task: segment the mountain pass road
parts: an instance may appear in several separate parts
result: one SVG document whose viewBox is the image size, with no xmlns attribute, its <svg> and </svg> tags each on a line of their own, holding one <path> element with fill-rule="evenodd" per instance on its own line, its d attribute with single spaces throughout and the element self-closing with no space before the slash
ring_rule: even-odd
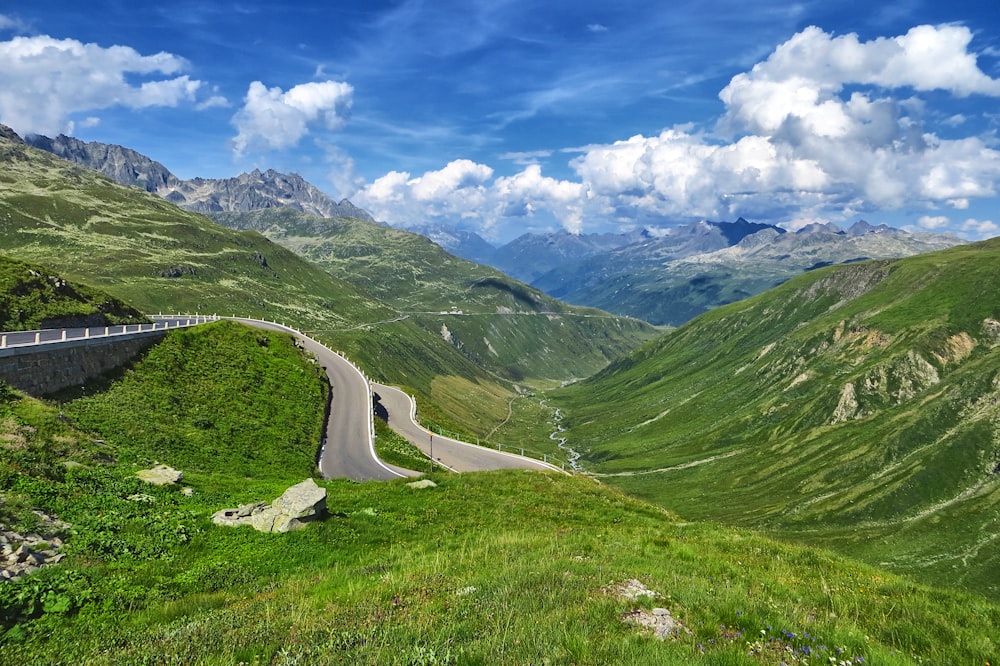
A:
<svg viewBox="0 0 1000 666">
<path fill-rule="evenodd" d="M 433 458 L 455 472 L 483 471 L 516 468 L 550 471 L 561 471 L 560 469 L 547 463 L 513 454 L 459 441 L 437 434 L 433 434 Z M 388 426 L 417 447 L 427 455 L 431 453 L 431 433 L 415 421 L 415 404 L 410 396 L 398 388 L 372 382 L 373 389 L 388 412 Z"/>
<path fill-rule="evenodd" d="M 293 334 L 305 350 L 311 353 L 325 369 L 332 388 L 332 396 L 330 414 L 326 426 L 325 445 L 320 457 L 319 466 L 323 478 L 348 478 L 360 481 L 377 480 L 389 480 L 411 476 L 419 476 L 417 472 L 384 463 L 377 458 L 373 448 L 370 395 L 367 381 L 356 367 L 342 357 L 316 341 L 281 325 L 249 319 L 235 318 L 234 320 L 249 326 Z"/>
</svg>

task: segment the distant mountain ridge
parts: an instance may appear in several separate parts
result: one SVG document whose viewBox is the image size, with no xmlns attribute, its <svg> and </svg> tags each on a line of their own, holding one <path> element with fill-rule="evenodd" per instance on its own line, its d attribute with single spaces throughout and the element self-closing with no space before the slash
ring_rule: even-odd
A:
<svg viewBox="0 0 1000 666">
<path fill-rule="evenodd" d="M 184 208 L 198 212 L 242 212 L 278 207 L 287 207 L 323 217 L 340 217 L 373 220 L 369 214 L 346 199 L 336 202 L 297 174 L 285 174 L 270 169 L 264 172 L 259 170 L 224 179 L 195 178 L 190 180 L 179 179 L 162 164 L 131 149 L 117 145 L 83 141 L 64 135 L 53 138 L 36 135 L 25 138 L 25 143 L 100 172 L 121 184 L 141 188 Z"/>
<path fill-rule="evenodd" d="M 859 219 L 846 230 L 830 223 L 812 223 L 793 232 L 774 225 L 751 222 L 741 217 L 734 221 L 701 221 L 665 229 L 646 229 L 617 234 L 572 234 L 563 230 L 548 234 L 525 234 L 489 253 L 477 245 L 476 258 L 470 257 L 470 232 L 463 232 L 462 240 L 446 247 L 454 254 L 492 266 L 561 300 L 641 319 L 657 325 L 678 325 L 710 309 L 763 292 L 802 272 L 829 265 L 873 259 L 900 258 L 955 246 L 965 241 L 947 234 L 914 233 Z M 434 228 L 432 238 L 450 239 L 447 229 Z"/>
</svg>

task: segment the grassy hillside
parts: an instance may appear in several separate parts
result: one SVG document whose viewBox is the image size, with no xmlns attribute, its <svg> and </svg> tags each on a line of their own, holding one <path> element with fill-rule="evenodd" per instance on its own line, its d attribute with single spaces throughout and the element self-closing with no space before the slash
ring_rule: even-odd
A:
<svg viewBox="0 0 1000 666">
<path fill-rule="evenodd" d="M 934 581 L 960 585 L 1000 598 L 1000 552 L 995 548 L 1000 526 L 1000 239 L 915 257 L 824 269 L 805 274 L 766 294 L 710 312 L 645 347 L 596 376 L 551 397 L 566 413 L 571 445 L 583 452 L 588 468 L 631 493 L 660 502 L 686 517 L 768 528 L 780 534 L 822 544 Z"/>
<path fill-rule="evenodd" d="M 28 264 L 0 256 L 0 330 L 9 331 L 81 326 L 97 326 L 148 321 L 138 310 L 107 294 L 83 285 L 70 283 L 41 266 Z"/>
<path fill-rule="evenodd" d="M 18 581 L 0 583 L 0 663 L 405 664 L 752 664 L 797 663 L 982 663 L 999 653 L 1000 607 L 974 595 L 925 587 L 827 552 L 775 542 L 752 532 L 689 522 L 586 478 L 519 471 L 432 476 L 438 487 L 415 491 L 403 481 L 388 483 L 325 482 L 331 516 L 294 533 L 274 534 L 213 526 L 208 518 L 219 508 L 276 497 L 286 486 L 300 481 L 314 463 L 311 443 L 321 424 L 321 386 L 313 366 L 300 358 L 287 336 L 223 324 L 173 334 L 106 391 L 56 407 L 6 391 L 0 393 L 0 520 L 6 528 L 44 531 L 34 508 L 71 524 L 63 529 L 65 560 Z M 147 487 L 132 474 L 154 458 L 184 470 L 188 495 L 176 487 Z M 682 625 L 663 642 L 622 621 L 655 608 L 665 608 Z M 618 593 L 633 578 L 658 595 L 629 600 Z M 164 412 L 137 397 L 148 392 L 171 401 Z M 203 449 L 221 435 L 226 447 L 217 460 Z M 271 431 L 237 426 L 266 414 Z M 155 420 L 146 433 L 136 423 Z"/>
<path fill-rule="evenodd" d="M 598 310 L 567 305 L 496 270 L 452 256 L 424 236 L 358 219 L 322 219 L 287 207 L 243 213 L 215 213 L 210 217 L 231 228 L 258 231 L 388 304 L 433 335 L 442 337 L 480 367 L 495 369 L 507 379 L 550 382 L 591 375 L 610 361 L 656 335 L 655 329 L 641 321 L 612 316 Z"/>
<path fill-rule="evenodd" d="M 177 311 L 245 315 L 288 323 L 345 352 L 377 379 L 401 384 L 419 397 L 428 417 L 456 429 L 483 435 L 505 418 L 514 387 L 492 367 L 481 365 L 436 333 L 429 332 L 413 321 L 401 318 L 397 310 L 254 232 L 235 232 L 142 191 L 124 187 L 100 175 L 5 136 L 0 136 L 0 245 L 7 256 L 45 266 L 69 280 L 92 285 L 149 313 Z M 470 414 L 469 403 L 483 406 Z"/>
</svg>

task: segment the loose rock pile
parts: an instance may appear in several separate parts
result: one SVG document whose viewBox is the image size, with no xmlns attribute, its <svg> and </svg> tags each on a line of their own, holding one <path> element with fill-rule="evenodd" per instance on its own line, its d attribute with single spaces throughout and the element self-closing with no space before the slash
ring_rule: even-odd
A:
<svg viewBox="0 0 1000 666">
<path fill-rule="evenodd" d="M 322 518 L 326 513 L 326 490 L 317 486 L 311 478 L 289 488 L 269 505 L 262 502 L 242 505 L 235 509 L 223 509 L 214 514 L 212 520 L 217 525 L 234 527 L 242 525 L 250 525 L 261 532 L 286 532 L 303 527 L 308 522 Z"/>
<path fill-rule="evenodd" d="M 58 535 L 47 539 L 35 533 L 25 535 L 6 529 L 0 524 L 0 581 L 11 581 L 32 573 L 44 566 L 57 563 L 65 556 L 60 551 L 65 542 Z M 57 533 L 67 528 L 67 524 L 54 519 L 40 512 L 35 512 L 41 520 L 43 531 Z"/>
<path fill-rule="evenodd" d="M 656 639 L 663 640 L 668 637 L 675 637 L 681 633 L 690 633 L 682 623 L 672 616 L 670 610 L 665 608 L 655 608 L 648 610 L 641 608 L 635 608 L 622 614 L 622 620 L 628 624 L 640 627 L 651 632 Z M 645 587 L 643 583 L 635 579 L 630 579 L 610 587 L 606 591 L 619 599 L 634 601 L 643 595 L 653 600 L 660 595 L 656 592 Z"/>
</svg>

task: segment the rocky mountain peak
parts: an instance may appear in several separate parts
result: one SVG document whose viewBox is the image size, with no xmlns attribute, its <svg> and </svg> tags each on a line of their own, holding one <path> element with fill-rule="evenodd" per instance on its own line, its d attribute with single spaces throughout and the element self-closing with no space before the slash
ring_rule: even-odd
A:
<svg viewBox="0 0 1000 666">
<path fill-rule="evenodd" d="M 11 128 L 5 125 L 0 124 L 0 138 L 6 139 L 15 143 L 23 143 L 22 138 Z"/>
<path fill-rule="evenodd" d="M 200 212 L 243 212 L 278 207 L 288 207 L 325 218 L 342 217 L 372 220 L 369 214 L 344 199 L 339 204 L 297 174 L 285 174 L 271 169 L 261 172 L 259 168 L 234 178 L 218 179 L 197 178 L 180 180 L 163 165 L 133 150 L 116 145 L 82 141 L 75 138 L 61 135 L 53 139 L 43 136 L 32 136 L 26 141 L 31 145 L 105 174 L 121 184 L 142 188 L 184 208 Z"/>
</svg>

